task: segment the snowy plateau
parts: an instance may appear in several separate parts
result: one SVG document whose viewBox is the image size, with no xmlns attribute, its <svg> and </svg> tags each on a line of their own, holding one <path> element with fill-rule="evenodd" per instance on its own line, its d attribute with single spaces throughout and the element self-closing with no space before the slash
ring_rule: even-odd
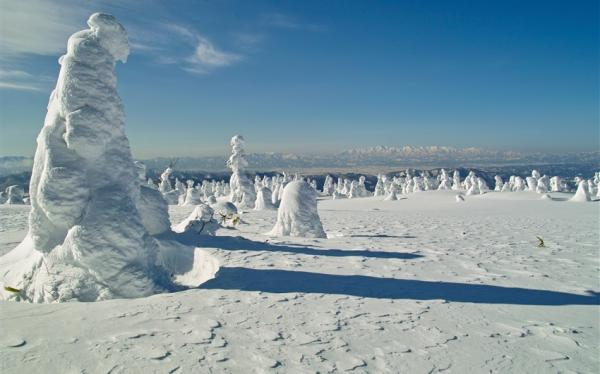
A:
<svg viewBox="0 0 600 374">
<path fill-rule="evenodd" d="M 0 359 L 3 373 L 44 373 L 227 372 L 372 372 L 413 373 L 446 372 L 594 373 L 598 371 L 599 313 L 598 286 L 599 208 L 597 203 L 583 204 L 541 199 L 534 192 L 492 193 L 475 196 L 457 204 L 451 191 L 425 191 L 391 202 L 378 197 L 336 200 L 319 199 L 318 208 L 328 239 L 289 239 L 264 237 L 278 219 L 276 210 L 246 211 L 237 229 L 221 228 L 214 237 L 197 237 L 197 245 L 216 257 L 221 267 L 215 278 L 194 289 L 142 298 L 83 303 L 38 304 L 1 302 Z M 0 207 L 2 251 L 9 250 L 26 235 L 29 206 L 5 205 Z M 173 223 L 184 220 L 194 207 L 172 205 L 169 211 Z M 536 235 L 544 239 L 545 247 L 539 248 Z M 551 194 L 558 199 L 564 194 Z"/>
<path fill-rule="evenodd" d="M 129 49 L 127 33 L 112 15 L 97 13 L 89 17 L 88 28 L 70 36 L 66 54 L 60 58 L 60 72 L 37 143 L 29 185 L 11 184 L 0 195 L 0 373 L 13 373 L 599 373 L 600 291 L 599 279 L 600 173 L 578 176 L 543 175 L 536 170 L 489 178 L 471 169 L 461 176 L 460 166 L 432 171 L 409 169 L 397 173 L 379 174 L 371 185 L 363 174 L 353 178 L 325 176 L 322 182 L 305 175 L 248 173 L 253 167 L 243 135 L 232 136 L 228 179 L 179 180 L 174 161 L 156 175 L 149 175 L 147 165 L 133 159 L 125 128 L 125 113 L 117 91 L 116 64 L 127 60 Z M 456 157 L 456 162 L 489 157 L 477 149 L 413 148 L 405 147 L 346 152 L 347 157 L 368 166 L 393 158 L 421 158 L 432 164 L 440 157 Z M 9 170 L 22 165 L 12 158 Z"/>
</svg>

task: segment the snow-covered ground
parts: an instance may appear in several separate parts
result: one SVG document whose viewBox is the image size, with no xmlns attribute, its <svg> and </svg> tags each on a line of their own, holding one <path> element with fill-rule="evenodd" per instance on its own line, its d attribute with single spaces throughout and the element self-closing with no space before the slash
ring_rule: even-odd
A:
<svg viewBox="0 0 600 374">
<path fill-rule="evenodd" d="M 578 203 L 540 199 L 536 193 L 493 193 L 466 197 L 464 202 L 455 202 L 455 191 L 431 191 L 412 194 L 397 201 L 383 201 L 383 197 L 319 201 L 318 208 L 328 239 L 270 238 L 264 235 L 275 223 L 277 211 L 247 211 L 237 229 L 220 229 L 217 237 L 189 238 L 218 258 L 222 267 L 216 278 L 196 289 L 144 298 L 85 303 L 36 304 L 0 302 L 0 372 L 5 373 L 76 373 L 305 372 L 403 372 L 410 373 L 451 372 L 459 373 L 508 372 L 535 373 L 570 372 L 598 373 L 599 369 L 600 316 L 599 297 L 600 202 Z M 11 249 L 26 234 L 28 206 L 0 206 L 0 255 Z M 174 224 L 186 218 L 194 207 L 169 207 Z M 543 239 L 546 247 L 539 248 L 537 236 Z M 559 200 L 569 195 L 551 194 Z"/>
</svg>

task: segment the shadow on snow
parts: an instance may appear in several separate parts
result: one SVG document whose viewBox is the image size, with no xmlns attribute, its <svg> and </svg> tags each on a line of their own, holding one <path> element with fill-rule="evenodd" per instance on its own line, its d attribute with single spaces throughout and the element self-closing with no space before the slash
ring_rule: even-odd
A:
<svg viewBox="0 0 600 374">
<path fill-rule="evenodd" d="M 384 278 L 354 275 L 338 275 L 282 270 L 254 269 L 239 267 L 222 267 L 215 278 L 201 285 L 200 289 L 217 289 L 251 291 L 260 291 L 274 293 L 290 293 L 294 292 L 345 295 L 361 297 L 388 299 L 435 300 L 441 299 L 453 302 L 550 306 L 569 305 L 600 305 L 599 292 L 591 292 L 588 296 L 554 291 L 475 284 Z"/>
<path fill-rule="evenodd" d="M 215 236 L 210 236 L 182 233 L 184 234 L 169 233 L 158 236 L 159 239 L 168 240 L 173 240 L 188 245 L 207 248 L 207 247 L 233 251 L 250 251 L 283 252 L 315 256 L 329 256 L 338 257 L 357 256 L 373 258 L 392 259 L 399 259 L 408 260 L 423 257 L 422 255 L 411 253 L 361 250 L 322 249 L 311 247 L 291 245 L 280 245 L 249 240 L 241 237 Z"/>
</svg>

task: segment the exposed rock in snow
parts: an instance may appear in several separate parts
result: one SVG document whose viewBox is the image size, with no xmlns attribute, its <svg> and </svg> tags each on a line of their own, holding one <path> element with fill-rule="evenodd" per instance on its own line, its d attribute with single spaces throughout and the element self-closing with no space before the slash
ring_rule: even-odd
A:
<svg viewBox="0 0 600 374">
<path fill-rule="evenodd" d="M 230 143 L 233 152 L 227 162 L 227 166 L 233 171 L 230 180 L 230 201 L 241 208 L 253 208 L 256 199 L 255 188 L 244 172 L 245 168 L 248 164 L 245 158 L 245 148 L 244 150 L 245 140 L 241 135 L 236 135 L 231 138 Z"/>
<path fill-rule="evenodd" d="M 142 219 L 140 215 L 160 209 L 155 205 L 161 200 L 154 198 L 154 190 L 140 187 L 139 173 L 134 164 L 124 129 L 124 116 L 117 90 L 114 69 L 116 60 L 126 61 L 129 50 L 126 31 L 111 15 L 95 13 L 88 20 L 89 29 L 77 32 L 69 38 L 67 52 L 59 61 L 61 68 L 56 88 L 51 94 L 44 126 L 39 134 L 30 187 L 32 209 L 30 214 L 28 235 L 19 246 L 0 259 L 0 273 L 5 283 L 21 290 L 20 296 L 34 302 L 46 302 L 75 300 L 92 301 L 110 298 L 140 297 L 177 288 L 170 280 L 171 270 L 164 266 L 164 257 L 150 232 L 161 231 L 161 222 L 150 222 Z M 11 298 L 15 296 L 3 290 L 0 297 Z"/>
<path fill-rule="evenodd" d="M 306 237 L 325 238 L 326 235 L 323 229 L 317 209 L 316 192 L 305 181 L 295 181 L 286 185 L 278 212 L 277 221 L 274 227 L 268 234 L 274 236 L 287 236 Z"/>
<path fill-rule="evenodd" d="M 578 186 L 577 190 L 575 194 L 569 201 L 576 202 L 586 202 L 591 201 L 591 197 L 587 186 L 587 181 L 585 180 L 581 180 L 578 185 Z"/>
</svg>

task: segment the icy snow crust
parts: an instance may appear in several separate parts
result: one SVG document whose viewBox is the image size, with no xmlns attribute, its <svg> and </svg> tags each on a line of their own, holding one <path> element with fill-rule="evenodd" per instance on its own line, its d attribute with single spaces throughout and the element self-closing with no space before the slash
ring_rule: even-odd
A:
<svg viewBox="0 0 600 374">
<path fill-rule="evenodd" d="M 90 29 L 77 32 L 69 38 L 67 53 L 59 59 L 61 67 L 56 88 L 51 94 L 44 126 L 38 137 L 30 187 L 32 209 L 29 218 L 29 234 L 17 248 L 0 259 L 0 273 L 4 283 L 21 290 L 19 297 L 35 302 L 67 301 L 71 300 L 90 301 L 121 297 L 140 297 L 177 288 L 172 282 L 156 241 L 151 235 L 162 233 L 169 229 L 167 206 L 159 192 L 147 187 L 140 187 L 141 167 L 134 166 L 128 141 L 124 131 L 124 115 L 121 101 L 118 95 L 114 70 L 116 60 L 125 61 L 129 51 L 126 31 L 112 16 L 96 13 L 87 20 Z M 15 298 L 14 294 L 2 289 L 0 298 Z"/>
</svg>

